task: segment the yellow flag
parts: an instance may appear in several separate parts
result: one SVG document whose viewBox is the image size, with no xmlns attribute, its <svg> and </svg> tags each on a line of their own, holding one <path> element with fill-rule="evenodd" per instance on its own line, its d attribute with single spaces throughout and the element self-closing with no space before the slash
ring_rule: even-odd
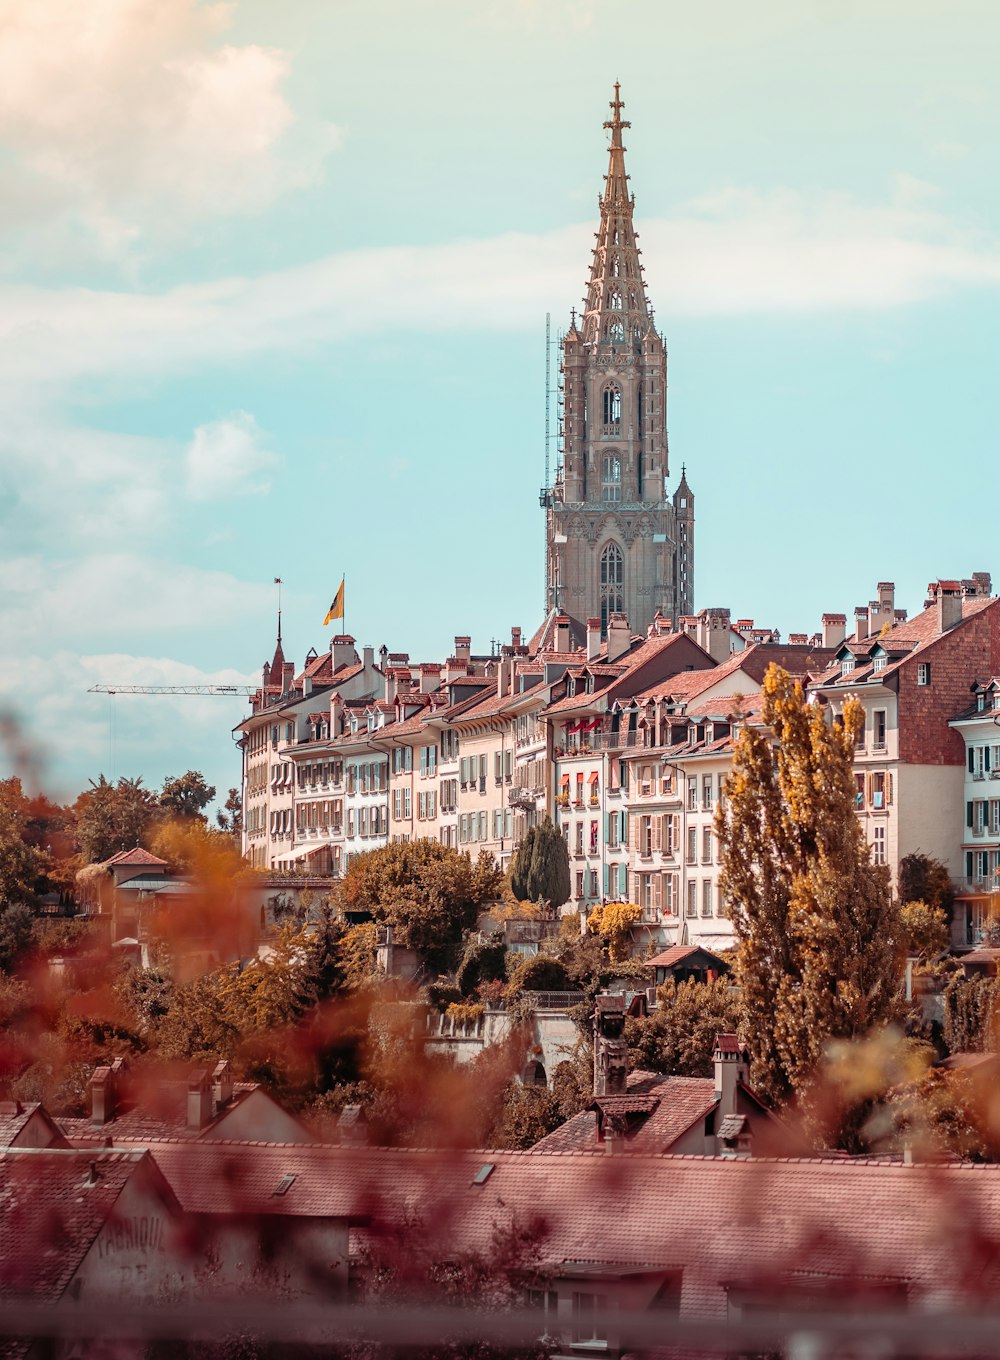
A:
<svg viewBox="0 0 1000 1360">
<path fill-rule="evenodd" d="M 344 603 L 345 577 L 342 580 L 327 614 L 323 622 L 324 627 L 330 623 L 333 619 L 343 619 L 344 615 Z"/>
</svg>

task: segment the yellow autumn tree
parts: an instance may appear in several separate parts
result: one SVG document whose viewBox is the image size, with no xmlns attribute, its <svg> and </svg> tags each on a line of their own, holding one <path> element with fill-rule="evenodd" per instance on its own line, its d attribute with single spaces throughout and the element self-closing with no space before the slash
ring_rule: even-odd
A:
<svg viewBox="0 0 1000 1360">
<path fill-rule="evenodd" d="M 752 1080 L 759 1091 L 778 1104 L 793 1095 L 806 1098 L 830 1040 L 862 1038 L 891 1019 L 897 1006 L 903 933 L 887 867 L 874 865 L 855 812 L 854 748 L 864 711 L 855 697 L 845 699 L 842 716 L 831 721 L 828 707 L 806 702 L 801 686 L 774 664 L 764 677 L 762 714 L 770 733 L 744 725 L 736 739 L 733 765 L 715 821 L 722 848 L 721 888 L 730 907 L 736 941 L 734 980 L 740 988 L 744 1020 L 742 1030 L 753 1060 Z"/>
<path fill-rule="evenodd" d="M 612 902 L 595 907 L 588 918 L 587 927 L 589 932 L 598 936 L 606 943 L 610 960 L 614 963 L 621 963 L 629 956 L 631 941 L 631 928 L 641 915 L 641 908 L 634 904 Z"/>
</svg>

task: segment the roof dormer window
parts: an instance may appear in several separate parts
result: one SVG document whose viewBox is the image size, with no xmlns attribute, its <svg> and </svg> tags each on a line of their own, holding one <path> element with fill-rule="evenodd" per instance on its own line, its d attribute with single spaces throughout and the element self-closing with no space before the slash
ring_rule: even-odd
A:
<svg viewBox="0 0 1000 1360">
<path fill-rule="evenodd" d="M 875 674 L 885 670 L 887 662 L 887 656 L 884 654 L 877 654 L 873 657 L 872 664 L 872 669 Z"/>
<path fill-rule="evenodd" d="M 855 665 L 855 660 L 854 656 L 850 654 L 846 654 L 841 659 L 841 676 L 846 675 L 854 671 Z"/>
</svg>

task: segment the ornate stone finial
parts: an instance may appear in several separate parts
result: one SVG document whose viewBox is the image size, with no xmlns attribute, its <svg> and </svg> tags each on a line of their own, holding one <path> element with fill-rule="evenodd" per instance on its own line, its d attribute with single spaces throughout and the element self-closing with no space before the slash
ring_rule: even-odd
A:
<svg viewBox="0 0 1000 1360">
<path fill-rule="evenodd" d="M 614 84 L 615 98 L 609 105 L 614 115 L 613 119 L 605 122 L 604 127 L 612 131 L 612 147 L 622 147 L 621 134 L 622 129 L 630 127 L 630 122 L 621 120 L 621 110 L 624 106 L 624 101 L 620 101 L 620 84 L 617 80 Z"/>
</svg>

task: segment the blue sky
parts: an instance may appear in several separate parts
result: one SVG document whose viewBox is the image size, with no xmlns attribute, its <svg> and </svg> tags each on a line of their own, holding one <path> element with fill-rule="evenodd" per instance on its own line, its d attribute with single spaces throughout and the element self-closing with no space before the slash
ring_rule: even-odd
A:
<svg viewBox="0 0 1000 1360">
<path fill-rule="evenodd" d="M 242 711 L 232 700 L 102 698 L 85 693 L 91 683 L 249 682 L 274 647 L 274 575 L 285 578 L 285 650 L 297 660 L 324 641 L 322 618 L 343 570 L 347 572 L 347 626 L 361 642 L 440 659 L 456 633 L 471 633 L 477 650 L 541 617 L 544 313 L 558 329 L 582 294 L 606 155 L 602 124 L 616 77 L 633 124 L 625 140 L 652 303 L 669 347 L 671 479 L 686 462 L 697 508 L 696 599 L 789 631 L 814 631 L 824 610 L 850 611 L 889 578 L 906 608 L 919 609 L 930 578 L 1000 570 L 995 541 L 1000 189 L 995 165 L 1000 102 L 993 66 L 1000 26 L 994 3 L 864 3 L 635 0 L 611 10 L 588 0 L 301 0 L 195 4 L 192 0 L 0 0 L 0 626 L 0 705 L 17 716 L 55 794 L 71 794 L 97 773 L 142 774 L 150 785 L 195 765 L 224 791 L 240 774 L 228 731 Z"/>
</svg>

